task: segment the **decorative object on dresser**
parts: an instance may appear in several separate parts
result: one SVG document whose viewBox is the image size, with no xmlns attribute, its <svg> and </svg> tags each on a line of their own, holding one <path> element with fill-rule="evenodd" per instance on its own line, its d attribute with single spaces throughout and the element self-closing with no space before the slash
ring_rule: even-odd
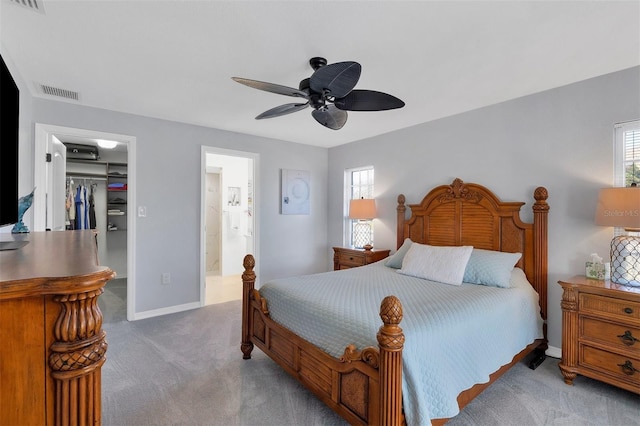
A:
<svg viewBox="0 0 640 426">
<path fill-rule="evenodd" d="M 31 193 L 19 198 L 18 203 L 18 221 L 14 225 L 11 232 L 15 234 L 18 233 L 29 233 L 29 229 L 23 222 L 23 217 L 26 211 L 31 207 L 33 200 L 34 193 L 36 188 L 34 188 Z"/>
<path fill-rule="evenodd" d="M 255 260 L 251 254 L 244 258 L 241 349 L 244 359 L 250 359 L 254 344 L 351 424 L 401 425 L 407 423 L 402 387 L 404 359 L 415 351 L 420 342 L 406 344 L 401 325 L 403 307 L 397 297 L 386 297 L 380 305 L 379 313 L 382 324 L 376 337 L 377 345 L 358 348 L 351 340 L 353 336 L 344 335 L 344 355 L 336 357 L 272 319 L 277 310 L 256 287 Z M 539 306 L 532 306 L 539 314 L 540 337 L 530 340 L 509 353 L 512 359 L 489 373 L 489 381 L 472 383 L 449 401 L 461 409 L 511 367 L 529 355 L 537 356 L 530 364 L 533 369 L 544 356 L 547 347 L 546 328 L 541 323 L 546 319 L 547 283 L 547 218 L 549 210 L 547 189 L 539 187 L 534 190 L 533 223 L 523 222 L 520 211 L 525 202 L 502 202 L 489 188 L 476 184 L 467 184 L 456 178 L 452 184 L 435 187 L 427 193 L 419 204 L 405 205 L 405 195 L 398 195 L 397 218 L 397 245 L 399 249 L 409 237 L 414 243 L 447 246 L 469 245 L 479 249 L 523 254 L 516 264 L 524 280 L 539 294 L 536 300 Z M 333 278 L 327 281 L 332 286 L 378 267 L 387 269 L 391 266 L 376 264 L 366 268 L 325 273 Z M 328 319 L 342 322 L 334 334 L 340 339 L 339 333 L 349 330 L 349 325 L 343 316 L 331 311 L 326 311 Z M 427 416 L 432 425 L 443 425 L 451 415 Z M 417 279 L 387 271 L 390 276 Z M 313 310 L 314 321 L 322 315 L 319 310 Z M 442 341 L 437 346 L 447 347 L 452 342 Z M 411 217 L 404 217 L 408 206 L 411 210 Z M 375 329 L 379 327 L 378 323 L 366 325 Z M 299 289 L 301 285 L 292 285 L 291 289 Z M 415 320 L 413 312 L 408 324 Z M 409 345 L 413 350 L 402 352 Z M 410 409 L 409 414 L 415 418 L 416 414 Z M 437 356 L 427 359 L 436 362 Z M 376 285 L 386 286 L 386 281 Z M 300 279 L 312 279 L 312 275 Z"/>
<path fill-rule="evenodd" d="M 608 280 L 589 279 L 584 276 L 576 276 L 570 279 L 558 282 L 563 287 L 562 308 L 562 359 L 559 366 L 566 383 L 571 385 L 578 374 L 605 382 L 636 393 L 640 394 L 640 288 L 620 285 Z"/>
<path fill-rule="evenodd" d="M 349 209 L 349 218 L 356 221 L 353 224 L 353 245 L 357 248 L 364 248 L 368 250 L 372 250 L 372 225 L 371 220 L 376 217 L 376 207 L 374 199 L 367 199 L 362 198 L 350 200 Z"/>
<path fill-rule="evenodd" d="M 98 265 L 95 232 L 88 229 L 62 232 L 35 232 L 23 235 L 31 242 L 20 250 L 0 252 L 0 379 L 0 423 L 8 425 L 101 425 L 101 368 L 106 359 L 107 344 L 102 326 L 102 315 L 97 302 L 106 282 L 116 275 L 111 269 Z"/>
<path fill-rule="evenodd" d="M 628 235 L 616 235 L 611 242 L 611 282 L 635 286 L 640 286 L 640 188 L 633 184 L 629 187 L 604 188 L 600 190 L 595 220 L 597 225 L 619 227 L 624 228 Z"/>
<path fill-rule="evenodd" d="M 389 256 L 390 250 L 370 249 L 361 249 L 338 247 L 333 247 L 334 253 L 334 270 L 348 269 L 354 267 L 363 266 L 384 259 Z"/>
</svg>

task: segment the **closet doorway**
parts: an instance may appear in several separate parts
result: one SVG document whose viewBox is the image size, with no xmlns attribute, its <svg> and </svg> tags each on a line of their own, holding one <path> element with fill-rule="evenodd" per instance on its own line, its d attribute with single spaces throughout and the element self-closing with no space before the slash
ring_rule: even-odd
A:
<svg viewBox="0 0 640 426">
<path fill-rule="evenodd" d="M 113 269 L 117 275 L 115 279 L 107 283 L 104 294 L 99 299 L 105 322 L 134 319 L 135 271 L 134 255 L 135 215 L 135 137 L 49 125 L 37 123 L 35 137 L 35 160 L 34 178 L 37 189 L 34 195 L 34 231 L 49 230 L 63 232 L 74 229 L 97 229 L 98 254 L 100 263 Z M 83 209 L 74 209 L 79 202 Z"/>
<path fill-rule="evenodd" d="M 255 254 L 257 245 L 256 211 L 257 187 L 257 154 L 203 146 L 201 153 L 202 158 L 201 201 L 201 306 L 241 299 L 242 293 L 241 275 L 244 271 L 242 264 L 244 256 L 248 253 Z"/>
</svg>

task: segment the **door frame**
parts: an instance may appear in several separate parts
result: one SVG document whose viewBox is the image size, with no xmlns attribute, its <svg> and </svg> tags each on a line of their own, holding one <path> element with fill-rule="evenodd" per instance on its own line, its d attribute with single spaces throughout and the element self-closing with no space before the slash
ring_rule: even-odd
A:
<svg viewBox="0 0 640 426">
<path fill-rule="evenodd" d="M 114 140 L 127 144 L 127 185 L 128 189 L 127 220 L 127 321 L 135 321 L 135 256 L 136 216 L 135 212 L 136 200 L 136 137 L 132 136 L 82 129 L 59 126 L 40 123 L 35 123 L 34 171 L 34 187 L 45 188 L 35 192 L 33 206 L 34 231 L 46 231 L 46 199 L 45 195 L 47 186 L 46 168 L 41 166 L 46 162 L 46 154 L 47 144 L 54 135 L 71 136 L 81 138 Z"/>
<path fill-rule="evenodd" d="M 259 213 L 259 154 L 250 152 L 220 148 L 203 145 L 201 147 L 201 182 L 200 221 L 200 306 L 206 306 L 206 196 L 207 154 L 221 155 L 246 158 L 252 160 L 253 166 L 253 252 L 254 258 L 260 259 L 259 253 L 259 220 L 257 220 Z M 259 265 L 257 260 L 254 269 L 259 277 Z"/>
</svg>

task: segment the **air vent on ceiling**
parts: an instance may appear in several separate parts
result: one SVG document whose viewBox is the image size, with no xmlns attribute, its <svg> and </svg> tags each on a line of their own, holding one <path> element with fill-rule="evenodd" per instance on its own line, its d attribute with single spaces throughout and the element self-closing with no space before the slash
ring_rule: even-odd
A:
<svg viewBox="0 0 640 426">
<path fill-rule="evenodd" d="M 68 90 L 54 87 L 48 85 L 42 84 L 38 84 L 39 87 L 42 93 L 47 95 L 65 98 L 66 99 L 74 100 L 79 101 L 79 96 L 78 92 Z"/>
<path fill-rule="evenodd" d="M 17 5 L 21 6 L 30 10 L 45 14 L 44 13 L 44 9 L 43 0 L 10 0 L 11 3 Z"/>
</svg>

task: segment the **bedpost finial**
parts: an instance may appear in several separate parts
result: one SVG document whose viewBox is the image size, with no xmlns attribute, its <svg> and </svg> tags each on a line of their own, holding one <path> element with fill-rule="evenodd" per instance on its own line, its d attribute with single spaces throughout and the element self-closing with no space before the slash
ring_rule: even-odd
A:
<svg viewBox="0 0 640 426">
<path fill-rule="evenodd" d="M 248 254 L 244 257 L 243 262 L 244 269 L 250 271 L 251 269 L 252 271 L 255 266 L 255 261 L 254 257 L 250 254 Z"/>
<path fill-rule="evenodd" d="M 397 198 L 397 201 L 399 205 L 404 205 L 406 200 L 404 194 L 399 194 Z"/>
<path fill-rule="evenodd" d="M 399 325 L 403 317 L 402 306 L 400 300 L 395 296 L 386 296 L 381 303 L 380 314 L 383 324 L 380 328 L 376 336 L 378 341 L 381 352 L 397 352 L 402 351 L 405 339 L 402 329 Z"/>
<path fill-rule="evenodd" d="M 534 199 L 537 201 L 534 203 L 533 210 L 536 211 L 548 211 L 549 207 L 547 203 L 548 193 L 547 189 L 544 187 L 537 187 L 534 192 Z"/>
<path fill-rule="evenodd" d="M 402 305 L 399 299 L 395 296 L 386 296 L 381 303 L 380 316 L 384 324 L 389 324 L 396 325 L 400 323 L 403 317 L 403 310 Z"/>
<path fill-rule="evenodd" d="M 253 282 L 255 282 L 256 276 L 255 272 L 253 270 L 255 266 L 255 259 L 251 254 L 247 254 L 243 260 L 243 265 L 245 270 L 242 274 L 242 278 L 243 282 L 248 283 L 252 283 L 250 287 L 253 287 Z"/>
<path fill-rule="evenodd" d="M 534 192 L 534 197 L 536 201 L 545 201 L 548 197 L 548 192 L 546 188 L 544 187 L 537 187 Z"/>
</svg>

